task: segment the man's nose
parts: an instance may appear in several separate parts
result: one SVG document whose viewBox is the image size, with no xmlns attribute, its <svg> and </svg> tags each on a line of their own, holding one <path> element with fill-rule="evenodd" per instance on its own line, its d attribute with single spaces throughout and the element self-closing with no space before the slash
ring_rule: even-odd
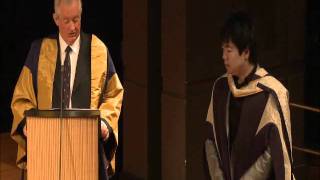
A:
<svg viewBox="0 0 320 180">
<path fill-rule="evenodd" d="M 74 30 L 75 28 L 75 23 L 73 22 L 71 22 L 69 28 L 71 29 L 69 30 Z"/>
<path fill-rule="evenodd" d="M 222 54 L 222 58 L 225 62 L 227 58 L 226 56 L 226 53 L 224 51 Z"/>
</svg>

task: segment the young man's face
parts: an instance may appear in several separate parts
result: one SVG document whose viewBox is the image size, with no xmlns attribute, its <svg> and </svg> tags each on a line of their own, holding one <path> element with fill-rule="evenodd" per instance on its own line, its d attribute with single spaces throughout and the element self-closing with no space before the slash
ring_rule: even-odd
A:
<svg viewBox="0 0 320 180">
<path fill-rule="evenodd" d="M 70 4 L 61 3 L 58 8 L 58 12 L 54 13 L 54 18 L 55 22 L 59 29 L 59 32 L 64 40 L 68 45 L 72 45 L 78 37 L 80 33 L 81 21 L 81 10 L 79 1 L 75 1 Z"/>
<path fill-rule="evenodd" d="M 232 41 L 228 41 L 228 42 L 222 44 L 223 55 L 222 56 L 227 73 L 237 76 L 240 76 L 241 70 L 244 66 L 248 64 L 249 53 L 247 49 L 242 52 L 240 55 L 239 50 L 237 47 Z"/>
</svg>

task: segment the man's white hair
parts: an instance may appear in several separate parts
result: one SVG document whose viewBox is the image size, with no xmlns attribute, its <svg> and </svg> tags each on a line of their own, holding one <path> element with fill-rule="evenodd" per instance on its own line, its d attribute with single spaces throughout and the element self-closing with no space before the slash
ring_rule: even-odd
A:
<svg viewBox="0 0 320 180">
<path fill-rule="evenodd" d="M 54 10 L 57 15 L 58 11 L 58 8 L 61 4 L 65 4 L 69 5 L 73 3 L 74 2 L 78 2 L 80 5 L 80 14 L 82 11 L 82 1 L 80 0 L 54 0 Z"/>
</svg>

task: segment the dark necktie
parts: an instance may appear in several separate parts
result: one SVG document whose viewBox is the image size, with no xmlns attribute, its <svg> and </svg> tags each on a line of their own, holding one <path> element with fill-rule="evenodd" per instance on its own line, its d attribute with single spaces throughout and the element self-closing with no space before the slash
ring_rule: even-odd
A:
<svg viewBox="0 0 320 180">
<path fill-rule="evenodd" d="M 70 96 L 70 76 L 71 72 L 70 59 L 70 55 L 69 55 L 72 49 L 71 50 L 70 46 L 66 46 L 68 47 L 65 50 L 66 54 L 64 63 L 63 86 L 63 104 L 64 108 L 69 108 Z"/>
</svg>

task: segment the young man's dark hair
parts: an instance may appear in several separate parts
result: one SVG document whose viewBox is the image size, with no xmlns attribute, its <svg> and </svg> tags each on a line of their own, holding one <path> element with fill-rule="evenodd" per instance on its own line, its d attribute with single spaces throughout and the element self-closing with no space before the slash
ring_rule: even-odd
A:
<svg viewBox="0 0 320 180">
<path fill-rule="evenodd" d="M 247 13 L 240 11 L 231 14 L 225 22 L 225 23 L 222 28 L 221 35 L 221 39 L 222 43 L 226 43 L 230 41 L 231 41 L 236 45 L 239 50 L 239 55 L 240 53 L 241 55 L 244 50 L 248 49 L 250 52 L 249 62 L 254 65 L 258 64 L 257 63 L 257 51 L 255 35 L 255 29 L 253 23 L 253 21 Z"/>
</svg>

